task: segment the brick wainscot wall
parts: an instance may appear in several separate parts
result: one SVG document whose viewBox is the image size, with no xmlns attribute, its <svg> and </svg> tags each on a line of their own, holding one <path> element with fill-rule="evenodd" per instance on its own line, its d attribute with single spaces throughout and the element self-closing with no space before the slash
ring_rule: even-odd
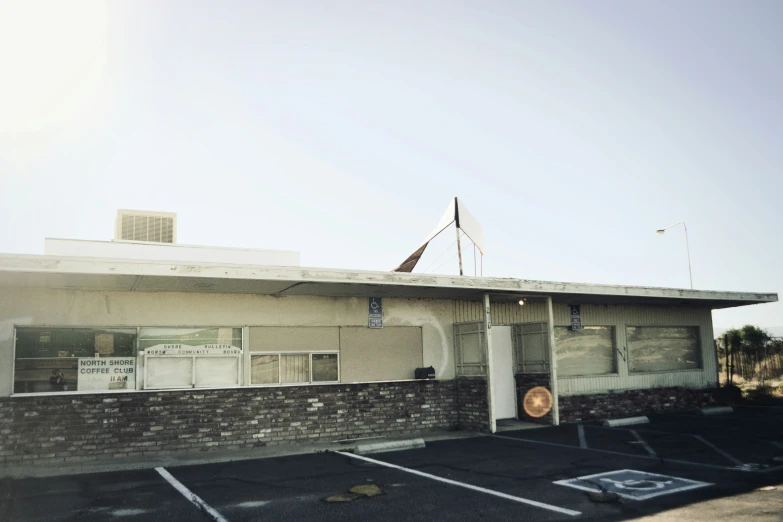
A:
<svg viewBox="0 0 783 522">
<path fill-rule="evenodd" d="M 561 422 L 574 422 L 612 418 L 619 418 L 637 415 L 675 411 L 681 411 L 717 405 L 723 402 L 716 397 L 717 388 L 693 389 L 678 387 L 658 388 L 619 391 L 607 394 L 584 395 L 574 396 L 561 396 L 559 401 Z"/>
<path fill-rule="evenodd" d="M 219 449 L 244 449 L 289 442 L 324 441 L 419 431 L 456 429 L 458 425 L 457 381 L 447 380 L 261 388 L 145 392 L 122 394 L 70 395 L 2 398 L 0 402 L 0 462 L 9 464 L 27 461 L 42 464 Z M 466 417 L 466 428 L 473 426 L 472 417 Z"/>
<path fill-rule="evenodd" d="M 487 382 L 485 377 L 458 377 L 456 380 L 456 393 L 458 404 L 458 426 L 463 429 L 472 431 L 483 432 L 489 432 L 489 416 L 487 394 Z"/>
</svg>

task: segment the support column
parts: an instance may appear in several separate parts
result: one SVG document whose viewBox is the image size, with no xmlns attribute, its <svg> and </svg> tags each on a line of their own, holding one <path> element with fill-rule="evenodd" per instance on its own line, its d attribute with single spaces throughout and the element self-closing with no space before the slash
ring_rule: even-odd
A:
<svg viewBox="0 0 783 522">
<path fill-rule="evenodd" d="M 558 380 L 557 382 L 557 364 L 555 344 L 554 324 L 553 305 L 551 295 L 546 298 L 547 302 L 548 322 L 549 344 L 550 370 L 550 388 L 552 395 L 552 413 L 553 425 L 558 426 L 560 422 L 559 417 Z"/>
<path fill-rule="evenodd" d="M 484 294 L 484 310 L 485 330 L 487 365 L 487 373 L 486 377 L 487 387 L 487 398 L 489 426 L 490 433 L 496 433 L 496 421 L 493 408 L 494 400 L 494 394 L 492 385 L 493 371 L 492 343 L 491 328 L 490 299 L 489 294 Z"/>
</svg>

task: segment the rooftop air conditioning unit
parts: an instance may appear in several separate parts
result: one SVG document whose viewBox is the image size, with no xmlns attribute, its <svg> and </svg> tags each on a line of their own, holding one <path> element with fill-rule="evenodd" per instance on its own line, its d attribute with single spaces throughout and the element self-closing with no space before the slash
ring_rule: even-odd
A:
<svg viewBox="0 0 783 522">
<path fill-rule="evenodd" d="M 115 226 L 115 240 L 121 240 L 166 243 L 176 243 L 176 213 L 140 211 L 134 210 L 118 210 Z"/>
</svg>

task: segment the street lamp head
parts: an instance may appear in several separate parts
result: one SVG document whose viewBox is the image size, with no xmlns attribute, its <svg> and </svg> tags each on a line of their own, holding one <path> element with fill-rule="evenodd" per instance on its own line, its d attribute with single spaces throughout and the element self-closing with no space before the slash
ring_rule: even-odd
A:
<svg viewBox="0 0 783 522">
<path fill-rule="evenodd" d="M 660 229 L 655 231 L 655 234 L 659 235 L 663 235 L 665 233 L 665 229 Z"/>
</svg>

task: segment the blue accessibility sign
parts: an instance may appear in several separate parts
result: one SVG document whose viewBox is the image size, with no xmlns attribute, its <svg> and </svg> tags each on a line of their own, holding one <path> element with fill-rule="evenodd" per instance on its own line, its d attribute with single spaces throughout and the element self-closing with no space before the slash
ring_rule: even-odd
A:
<svg viewBox="0 0 783 522">
<path fill-rule="evenodd" d="M 383 328 L 382 298 L 378 297 L 370 297 L 368 302 L 369 314 L 369 328 Z"/>
</svg>

